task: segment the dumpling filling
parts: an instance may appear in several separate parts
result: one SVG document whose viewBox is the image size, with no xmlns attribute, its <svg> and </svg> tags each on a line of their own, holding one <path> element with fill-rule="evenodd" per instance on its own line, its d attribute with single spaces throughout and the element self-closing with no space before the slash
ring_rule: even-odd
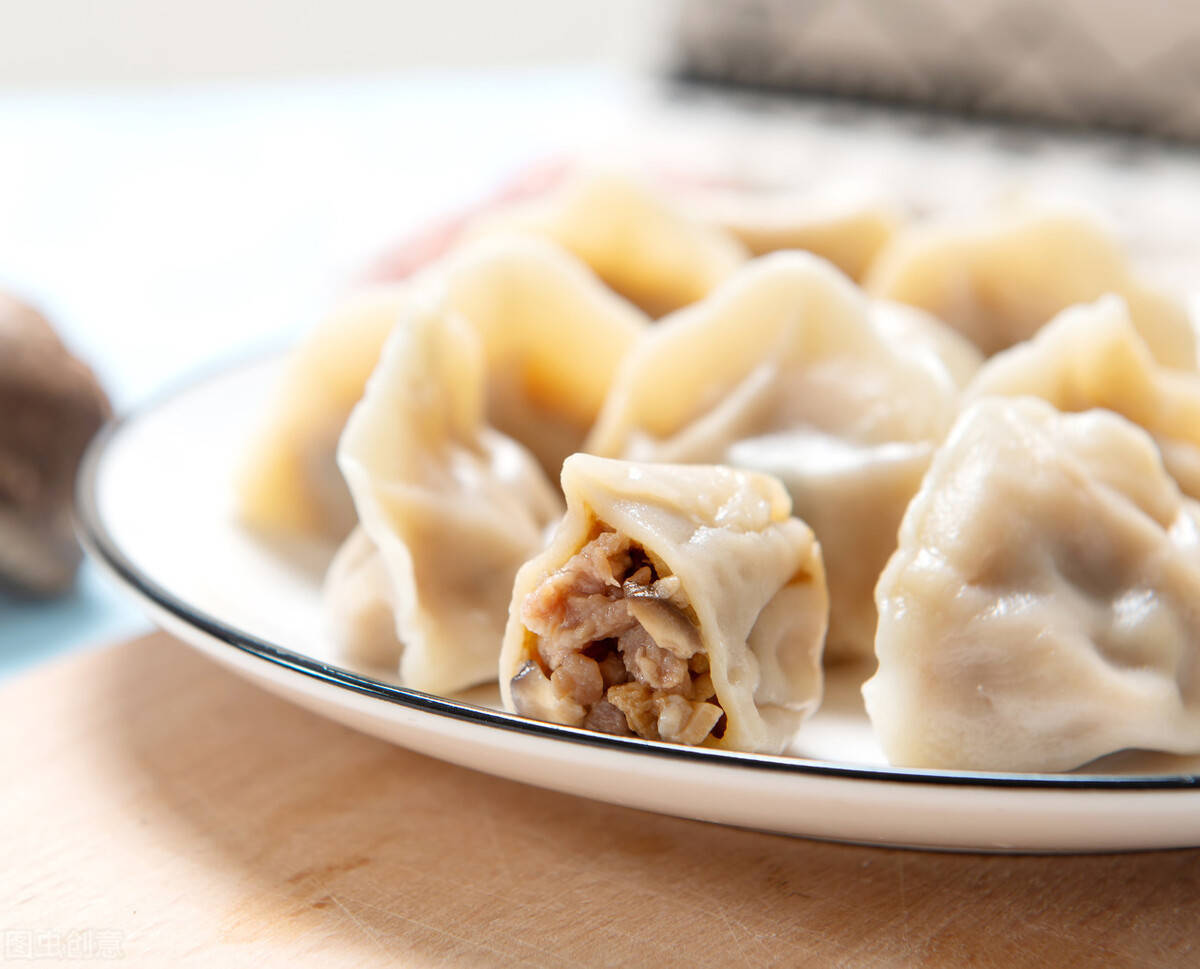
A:
<svg viewBox="0 0 1200 969">
<path fill-rule="evenodd" d="M 716 699 L 708 662 L 690 605 L 678 578 L 627 537 L 604 527 L 560 569 L 546 577 L 523 601 L 520 615 L 525 628 L 537 637 L 536 658 L 525 662 L 510 683 L 516 712 L 532 717 L 613 734 L 692 745 L 724 735 L 724 712 Z"/>
</svg>

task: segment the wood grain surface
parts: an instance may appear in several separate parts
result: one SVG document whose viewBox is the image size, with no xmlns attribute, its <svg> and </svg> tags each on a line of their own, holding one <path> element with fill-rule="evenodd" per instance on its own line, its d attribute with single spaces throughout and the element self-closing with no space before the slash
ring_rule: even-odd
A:
<svg viewBox="0 0 1200 969">
<path fill-rule="evenodd" d="M 1200 965 L 1200 851 L 1070 857 L 1015 857 L 938 854 L 815 843 L 667 818 L 546 792 L 457 768 L 352 732 L 249 686 L 163 634 L 69 659 L 8 683 L 1 692 L 0 962 L 80 965 L 88 959 L 140 966 L 518 966 L 837 966 L 1100 966 L 1179 967 Z"/>
</svg>

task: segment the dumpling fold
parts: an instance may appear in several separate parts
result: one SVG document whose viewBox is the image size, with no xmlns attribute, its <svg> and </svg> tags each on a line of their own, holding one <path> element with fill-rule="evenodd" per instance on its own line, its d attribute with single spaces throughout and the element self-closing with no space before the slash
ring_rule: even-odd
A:
<svg viewBox="0 0 1200 969">
<path fill-rule="evenodd" d="M 685 208 L 674 204 L 635 177 L 615 171 L 584 171 L 573 174 L 565 184 L 545 197 L 511 207 L 481 220 L 470 230 L 475 236 L 519 232 L 550 239 L 587 265 L 608 286 L 656 318 L 702 298 L 746 261 L 749 252 L 731 235 L 690 215 Z"/>
<path fill-rule="evenodd" d="M 703 188 L 681 193 L 705 219 L 738 239 L 755 256 L 783 250 L 808 251 L 831 262 L 851 278 L 861 283 L 876 257 L 904 222 L 898 208 L 879 192 L 854 183 L 834 183 L 816 190 L 768 190 Z"/>
<path fill-rule="evenodd" d="M 283 536 L 308 536 L 340 540 L 354 527 L 356 517 L 350 495 L 335 462 L 336 445 L 352 408 L 362 397 L 366 381 L 377 364 L 382 347 L 409 295 L 401 284 L 372 286 L 345 299 L 290 353 L 284 371 L 237 473 L 236 506 L 240 521 L 262 533 Z"/>
<path fill-rule="evenodd" d="M 338 447 L 338 461 L 354 500 L 361 524 L 334 561 L 326 582 L 327 606 L 343 656 L 393 668 L 404 685 L 441 694 L 493 679 L 513 580 L 519 566 L 541 547 L 545 528 L 561 513 L 560 498 L 529 451 L 485 422 L 485 354 L 479 334 L 455 313 L 413 307 L 396 326 L 362 400 L 352 414 Z"/>
</svg>

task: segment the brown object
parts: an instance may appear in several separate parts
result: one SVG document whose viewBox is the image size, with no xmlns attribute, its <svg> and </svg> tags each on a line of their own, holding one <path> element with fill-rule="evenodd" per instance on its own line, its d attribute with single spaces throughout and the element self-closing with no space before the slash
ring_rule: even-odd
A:
<svg viewBox="0 0 1200 969">
<path fill-rule="evenodd" d="M 1200 851 L 1049 857 L 954 855 L 822 844 L 662 817 L 539 790 L 437 762 L 343 728 L 249 686 L 161 633 L 116 648 L 80 655 L 11 682 L 1 689 L 0 773 L 6 784 L 0 819 L 0 945 L 89 946 L 93 956 L 120 953 L 126 966 L 448 967 L 559 966 L 781 966 L 1184 967 L 1200 963 Z"/>
<path fill-rule="evenodd" d="M 81 556 L 70 519 L 75 473 L 86 444 L 111 413 L 109 402 L 91 370 L 67 350 L 47 320 L 35 310 L 0 291 L 0 585 L 43 596 L 60 592 L 71 584 Z"/>
<path fill-rule="evenodd" d="M 1069 125 L 1111 127 L 1200 141 L 1200 7 L 1175 0 L 1060 0 L 1054 4 L 1021 0 L 974 0 L 965 4 L 938 0 L 682 0 L 675 44 L 682 74 L 695 78 L 903 102 L 982 115 L 1046 121 Z"/>
</svg>

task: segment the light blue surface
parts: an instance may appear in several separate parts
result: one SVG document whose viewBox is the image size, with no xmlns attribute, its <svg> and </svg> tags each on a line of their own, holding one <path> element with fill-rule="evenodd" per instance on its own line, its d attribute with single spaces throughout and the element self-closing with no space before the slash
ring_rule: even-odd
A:
<svg viewBox="0 0 1200 969">
<path fill-rule="evenodd" d="M 69 651 L 113 642 L 149 629 L 151 624 L 134 605 L 91 562 L 84 562 L 74 589 L 69 595 L 51 602 L 22 601 L 0 595 L 0 677 L 7 676 Z"/>
</svg>

